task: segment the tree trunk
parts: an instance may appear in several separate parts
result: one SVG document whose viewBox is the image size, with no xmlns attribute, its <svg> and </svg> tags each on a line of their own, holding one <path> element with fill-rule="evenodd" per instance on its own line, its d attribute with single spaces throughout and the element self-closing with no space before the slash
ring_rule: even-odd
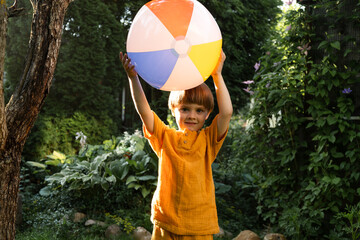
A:
<svg viewBox="0 0 360 240">
<path fill-rule="evenodd" d="M 0 240 L 11 240 L 15 239 L 15 226 L 18 196 L 19 188 L 21 153 L 27 137 L 38 115 L 46 97 L 49 91 L 56 64 L 60 46 L 63 22 L 68 5 L 73 0 L 31 0 L 33 7 L 33 16 L 32 27 L 25 67 L 21 80 L 5 109 L 1 104 L 4 98 L 3 93 L 0 91 L 0 114 L 1 112 L 0 120 L 5 117 L 6 122 L 0 122 L 1 126 L 0 147 Z M 1 0 L 0 17 L 0 29 L 3 25 L 2 20 L 7 21 L 6 12 L 3 18 L 2 11 L 5 0 Z M 1 28 L 0 38 L 5 31 Z M 1 54 L 6 49 L 0 49 Z"/>
<path fill-rule="evenodd" d="M 5 1 L 0 1 L 0 54 L 0 149 L 4 149 L 5 142 L 7 135 L 6 119 L 5 114 L 4 92 L 3 84 L 4 80 L 4 64 L 5 56 L 6 40 L 7 18 L 7 11 Z"/>
</svg>

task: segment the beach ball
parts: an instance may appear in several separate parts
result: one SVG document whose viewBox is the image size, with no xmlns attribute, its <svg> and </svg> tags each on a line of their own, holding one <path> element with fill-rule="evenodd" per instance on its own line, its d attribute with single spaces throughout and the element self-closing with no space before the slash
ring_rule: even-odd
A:
<svg viewBox="0 0 360 240">
<path fill-rule="evenodd" d="M 138 74 L 148 83 L 152 86 L 158 89 L 167 91 L 184 90 L 192 88 L 197 86 L 204 82 L 211 74 L 216 66 L 220 56 L 222 44 L 222 38 L 220 30 L 215 20 L 208 10 L 199 2 L 195 0 L 153 0 L 144 5 L 137 13 L 131 25 L 127 39 L 127 52 Z"/>
</svg>

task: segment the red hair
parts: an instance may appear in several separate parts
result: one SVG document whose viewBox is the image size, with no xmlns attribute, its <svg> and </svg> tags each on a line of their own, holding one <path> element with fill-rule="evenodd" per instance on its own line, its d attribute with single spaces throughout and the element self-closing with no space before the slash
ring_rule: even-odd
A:
<svg viewBox="0 0 360 240">
<path fill-rule="evenodd" d="M 169 98 L 168 105 L 170 110 L 173 111 L 174 109 L 175 108 L 181 104 L 196 104 L 204 106 L 210 113 L 213 110 L 214 106 L 214 100 L 213 95 L 209 87 L 204 83 L 202 83 L 202 84 L 194 88 L 186 90 L 178 91 L 171 91 Z"/>
</svg>

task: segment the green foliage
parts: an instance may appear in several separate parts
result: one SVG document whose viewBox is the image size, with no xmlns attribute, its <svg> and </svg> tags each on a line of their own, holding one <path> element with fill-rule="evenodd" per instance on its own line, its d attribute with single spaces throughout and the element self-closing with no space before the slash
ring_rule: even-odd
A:
<svg viewBox="0 0 360 240">
<path fill-rule="evenodd" d="M 46 189 L 54 189 L 66 186 L 66 191 L 73 191 L 77 194 L 81 194 L 81 190 L 91 189 L 99 185 L 105 191 L 118 182 L 125 183 L 128 187 L 137 190 L 141 190 L 142 195 L 145 199 L 155 188 L 157 180 L 156 174 L 157 172 L 157 158 L 153 154 L 149 146 L 146 146 L 146 141 L 141 135 L 139 131 L 131 135 L 127 133 L 120 137 L 104 141 L 103 145 L 86 145 L 73 160 L 73 163 L 63 164 L 61 171 L 45 178 L 49 185 Z M 45 189 L 43 193 L 47 192 Z"/>
<path fill-rule="evenodd" d="M 103 139 L 110 138 L 116 130 L 116 126 L 113 121 L 113 120 L 106 116 L 100 118 L 96 118 L 88 114 L 79 112 L 75 112 L 70 118 L 63 115 L 55 116 L 40 115 L 33 129 L 33 133 L 29 137 L 25 145 L 23 155 L 25 159 L 34 161 L 40 158 L 44 158 L 55 150 L 65 153 L 69 155 L 73 155 L 81 148 L 75 138 L 78 132 L 82 132 L 88 137 L 88 143 L 93 144 L 101 143 Z"/>
<path fill-rule="evenodd" d="M 121 70 L 119 67 L 118 53 L 120 49 L 120 45 L 125 39 L 123 27 L 110 10 L 111 4 L 107 5 L 102 0 L 86 0 L 82 1 L 75 1 L 69 7 L 64 24 L 64 31 L 62 39 L 62 45 L 51 91 L 47 100 L 44 106 L 46 114 L 56 115 L 59 112 L 67 115 L 72 114 L 77 111 L 84 112 L 98 118 L 104 115 L 110 116 L 115 123 L 120 117 L 120 96 L 122 84 L 120 80 Z"/>
<path fill-rule="evenodd" d="M 105 216 L 110 219 L 116 224 L 121 225 L 123 227 L 123 231 L 124 231 L 129 234 L 130 233 L 132 233 L 135 229 L 134 225 L 133 227 L 132 225 L 128 218 L 123 219 L 122 217 L 115 215 L 113 215 L 109 213 L 105 213 Z"/>
<path fill-rule="evenodd" d="M 360 175 L 359 157 L 360 129 L 353 115 L 360 113 L 355 107 L 358 102 L 354 92 L 360 82 L 358 73 L 360 69 L 355 56 L 349 53 L 359 52 L 359 39 L 354 37 L 346 26 L 358 26 L 359 13 L 353 8 L 347 8 L 355 2 L 345 1 L 315 1 L 306 8 L 290 9 L 278 26 L 279 34 L 272 37 L 264 48 L 265 55 L 258 60 L 259 67 L 253 79 L 254 83 L 248 82 L 252 101 L 249 111 L 247 125 L 247 134 L 233 146 L 239 152 L 234 163 L 240 170 L 244 166 L 250 170 L 255 183 L 258 187 L 255 196 L 257 203 L 257 212 L 265 222 L 275 231 L 281 232 L 293 239 L 346 239 L 341 230 L 344 223 L 337 221 L 336 215 L 345 209 L 347 205 L 353 205 L 360 200 L 359 195 L 360 191 L 358 183 Z M 328 32 L 324 40 L 321 35 Z M 334 36 L 342 36 L 335 40 Z M 340 21 L 345 24 L 339 26 Z M 353 89 L 353 93 L 346 89 Z M 327 20 L 317 21 L 321 18 Z"/>
<path fill-rule="evenodd" d="M 23 215 L 24 223 L 19 231 L 40 236 L 42 232 L 46 233 L 47 229 L 51 228 L 54 233 L 53 239 L 100 239 L 104 231 L 103 227 L 84 228 L 83 223 L 72 223 L 72 216 L 76 212 L 84 212 L 90 218 L 111 223 L 118 223 L 126 233 L 132 232 L 135 226 L 142 226 L 150 230 L 152 226 L 150 219 L 150 193 L 156 187 L 157 160 L 146 140 L 141 135 L 139 131 L 132 134 L 125 133 L 120 137 L 104 141 L 102 145 L 95 145 L 85 144 L 77 156 L 69 156 L 56 151 L 40 161 L 26 164 L 22 170 L 23 182 L 21 187 L 23 198 Z M 47 174 L 46 180 L 47 186 L 39 191 L 30 186 L 39 184 L 24 179 L 35 176 L 43 177 Z M 132 239 L 126 234 L 122 234 L 119 239 Z M 39 232 L 29 232 L 29 229 L 39 229 Z M 29 169 L 36 172 L 29 175 Z M 135 182 L 139 187 L 130 186 Z"/>
<path fill-rule="evenodd" d="M 46 240 L 56 240 L 77 239 L 90 240 L 99 239 L 104 239 L 103 235 L 106 228 L 101 226 L 97 226 L 97 225 L 89 227 L 84 226 L 84 222 L 75 223 L 72 220 L 74 212 L 71 198 L 66 197 L 66 198 L 55 195 L 46 197 L 38 195 L 34 195 L 24 200 L 23 214 L 25 223 L 19 228 L 17 228 L 17 232 L 16 239 L 25 240 L 41 239 Z M 90 217 L 95 218 L 101 218 L 104 222 L 106 219 L 105 217 L 96 213 Z M 133 224 L 130 221 L 124 221 L 125 225 L 129 230 Z M 123 234 L 117 239 L 131 239 L 127 234 Z M 138 214 L 142 214 L 139 211 Z"/>
<path fill-rule="evenodd" d="M 220 1 L 212 0 L 199 0 L 206 7 L 216 20 L 220 28 L 223 39 L 223 48 L 226 54 L 226 61 L 222 73 L 228 87 L 234 108 L 240 109 L 245 105 L 248 100 L 248 96 L 242 90 L 243 86 L 240 82 L 251 78 L 253 74 L 253 67 L 247 63 L 254 62 L 261 56 L 262 52 L 260 47 L 266 40 L 270 33 L 271 26 L 275 25 L 277 15 L 281 10 L 277 7 L 282 4 L 280 0 L 241 1 L 241 0 Z M 143 82 L 143 87 L 153 110 L 158 114 L 161 119 L 166 119 L 168 112 L 166 103 L 168 94 L 162 91 L 156 91 L 147 84 Z M 130 14 L 135 14 L 140 8 L 141 4 L 135 1 L 137 5 L 129 5 Z M 130 103 L 130 106 L 126 106 L 127 112 L 138 114 L 134 111 L 130 112 L 133 107 Z M 213 90 L 213 84 L 211 78 L 206 82 Z M 125 117 L 132 119 L 127 114 Z M 131 125 L 137 127 L 132 122 Z M 131 21 L 132 17 L 127 19 Z"/>
<path fill-rule="evenodd" d="M 32 229 L 21 232 L 22 231 L 17 231 L 16 238 L 16 239 L 23 240 L 35 240 L 33 239 L 40 240 L 54 240 L 54 236 L 53 229 L 49 228 L 45 229 Z"/>
<path fill-rule="evenodd" d="M 215 185 L 217 209 L 219 218 L 219 223 L 222 228 L 235 234 L 238 234 L 239 229 L 250 229 L 253 231 L 262 231 L 263 226 L 260 218 L 256 211 L 256 201 L 254 194 L 258 188 L 254 182 L 254 178 L 250 174 L 251 172 L 247 165 L 243 165 L 241 161 L 246 157 L 246 152 L 238 151 L 243 138 L 247 138 L 247 133 L 244 128 L 244 121 L 241 113 L 232 117 L 229 128 L 228 134 L 215 162 L 212 166 Z"/>
<path fill-rule="evenodd" d="M 220 225 L 229 230 L 248 229 L 257 230 L 266 225 L 274 231 L 283 233 L 290 239 L 357 239 L 359 231 L 358 203 L 360 199 L 360 189 L 358 183 L 360 177 L 359 154 L 360 126 L 356 120 L 359 113 L 359 39 L 352 29 L 359 29 L 359 3 L 350 0 L 330 1 L 302 1 L 305 6 L 298 9 L 291 7 L 277 25 L 277 34 L 272 35 L 266 45 L 263 40 L 273 31 L 268 29 L 276 20 L 278 1 L 264 0 L 255 2 L 233 1 L 202 1 L 216 19 L 223 33 L 227 63 L 224 67 L 224 73 L 235 107 L 239 108 L 247 97 L 241 89 L 248 86 L 252 101 L 248 109 L 246 124 L 239 114 L 233 118 L 227 139 L 213 167 Z M 42 190 L 42 196 L 37 200 L 28 193 L 37 190 L 27 182 L 22 182 L 22 188 L 28 201 L 25 205 L 25 218 L 28 225 L 33 227 L 54 225 L 59 236 L 79 237 L 77 226 L 71 225 L 61 217 L 71 213 L 72 209 L 110 213 L 112 220 L 127 223 L 127 229 L 139 222 L 151 227 L 149 220 L 149 197 L 156 181 L 156 158 L 143 138 L 135 134 L 107 140 L 101 145 L 96 145 L 103 139 L 108 139 L 118 131 L 120 115 L 120 92 L 126 81 L 125 75 L 120 72 L 117 54 L 124 46 L 126 31 L 132 18 L 143 2 L 86 0 L 73 2 L 67 16 L 58 67 L 49 99 L 25 148 L 26 159 L 31 160 L 25 167 L 29 167 L 23 174 L 24 178 L 32 177 L 28 171 L 37 169 L 36 178 L 30 180 L 41 186 L 40 177 L 51 174 L 46 181 L 52 186 Z M 12 74 L 22 72 L 10 69 L 22 60 L 9 53 L 12 57 L 7 64 L 8 89 L 13 88 L 19 77 Z M 77 154 L 79 147 L 75 140 L 76 133 L 82 131 L 90 141 Z M 253 76 L 255 61 L 257 70 L 252 83 L 239 83 Z M 156 101 L 164 96 L 148 95 L 156 107 Z M 66 153 L 66 158 L 52 154 L 54 150 Z M 23 32 L 8 24 L 14 33 Z M 41 156 L 42 161 L 36 162 L 37 156 Z"/>
<path fill-rule="evenodd" d="M 76 223 L 72 222 L 70 219 L 64 218 L 63 217 L 61 224 L 60 224 L 55 228 L 54 229 L 56 232 L 55 236 L 59 239 L 65 239 L 63 240 L 70 239 L 100 239 L 98 240 L 103 239 L 104 230 L 107 229 L 103 226 L 101 226 L 96 224 L 90 227 L 86 228 L 83 226 L 84 222 Z"/>
<path fill-rule="evenodd" d="M 37 194 L 26 196 L 22 199 L 23 205 L 22 204 L 23 216 L 23 220 L 24 224 L 18 229 L 21 231 L 26 231 L 27 227 L 31 226 L 31 228 L 42 230 L 45 230 L 50 227 L 54 229 L 63 224 L 64 219 L 69 218 L 73 214 L 73 210 L 66 205 L 69 203 L 58 201 L 62 198 L 54 196 L 50 198 L 51 197 L 43 197 Z"/>
<path fill-rule="evenodd" d="M 49 159 L 45 161 L 45 164 L 48 165 L 56 166 L 66 164 L 71 164 L 72 162 L 71 160 L 67 158 L 65 154 L 55 151 L 50 155 L 47 155 L 47 159 Z"/>
<path fill-rule="evenodd" d="M 75 226 L 83 231 L 78 231 L 78 234 L 69 237 L 69 235 L 61 236 L 54 236 L 54 231 L 52 228 L 40 229 L 30 229 L 23 232 L 20 232 L 16 234 L 16 239 L 21 240 L 35 240 L 33 239 L 40 240 L 65 240 L 69 239 L 86 240 L 102 240 L 104 239 L 103 234 L 102 232 L 95 233 L 94 228 L 88 229 L 84 229 L 86 228 L 79 226 Z M 122 240 L 133 240 L 132 236 L 124 234 L 123 234 L 118 237 L 115 239 Z"/>
<path fill-rule="evenodd" d="M 357 240 L 360 239 L 360 203 L 356 204 L 358 205 L 352 206 L 347 206 L 346 208 L 346 212 L 339 213 L 338 216 L 340 218 L 344 218 L 348 221 L 348 225 L 344 227 L 345 232 L 351 235 L 351 239 L 353 240 Z"/>
<path fill-rule="evenodd" d="M 119 51 L 125 51 L 126 36 L 132 19 L 140 8 L 146 1 L 118 1 L 86 0 L 72 2 L 67 12 L 64 24 L 62 42 L 56 69 L 50 92 L 37 122 L 31 133 L 23 155 L 29 161 L 49 154 L 54 150 L 58 150 L 67 154 L 74 154 L 77 149 L 73 144 L 73 136 L 64 136 L 59 139 L 52 123 L 59 118 L 71 118 L 76 112 L 92 117 L 100 122 L 104 122 L 104 118 L 112 120 L 111 135 L 102 134 L 104 129 L 100 129 L 100 134 L 95 136 L 86 135 L 94 142 L 96 138 L 103 139 L 108 138 L 112 135 L 117 135 L 124 129 L 139 127 L 140 121 L 131 101 L 127 78 L 119 63 L 118 56 Z M 240 108 L 247 99 L 241 88 L 240 80 L 248 79 L 252 76 L 253 68 L 246 63 L 254 61 L 260 56 L 261 52 L 260 46 L 268 35 L 270 26 L 274 23 L 275 17 L 278 12 L 279 0 L 262 0 L 255 3 L 248 1 L 233 0 L 228 2 L 216 1 L 202 1 L 216 19 L 222 31 L 224 42 L 224 48 L 227 55 L 227 63 L 223 72 L 233 99 L 234 106 Z M 31 20 L 31 7 L 28 0 L 19 4 L 26 4 L 26 14 L 20 18 L 10 18 L 9 25 L 6 65 L 5 70 L 6 74 L 5 91 L 6 99 L 9 99 L 22 74 L 22 68 L 26 53 Z M 166 118 L 167 112 L 166 104 L 162 104 L 167 97 L 167 93 L 153 89 L 144 83 L 144 89 L 154 109 L 162 118 Z M 125 102 L 121 101 L 125 96 Z"/>
<path fill-rule="evenodd" d="M 23 155 L 26 159 L 31 160 L 44 157 L 54 150 L 58 150 L 67 154 L 75 154 L 79 149 L 74 139 L 76 132 L 82 131 L 90 140 L 90 144 L 99 144 L 102 140 L 118 134 L 121 123 L 121 95 L 124 80 L 128 80 L 120 74 L 122 70 L 119 66 L 118 53 L 126 36 L 124 27 L 112 12 L 113 3 L 96 0 L 87 0 L 85 1 L 75 1 L 70 5 L 66 15 L 63 32 L 62 43 L 51 89 L 38 120 L 26 144 Z M 18 62 L 9 62 L 8 66 L 17 65 Z"/>
<path fill-rule="evenodd" d="M 221 30 L 223 39 L 223 48 L 226 55 L 226 62 L 222 73 L 230 93 L 235 110 L 243 107 L 248 100 L 248 96 L 242 91 L 243 85 L 241 82 L 251 78 L 253 74 L 253 66 L 248 64 L 256 61 L 262 54 L 261 46 L 265 43 L 271 32 L 272 27 L 276 22 L 276 18 L 280 11 L 278 7 L 282 2 L 278 0 L 266 0 L 252 1 L 230 0 L 226 1 L 206 0 L 200 2 L 209 10 L 216 20 Z"/>
<path fill-rule="evenodd" d="M 18 82 L 19 82 L 22 74 L 25 62 L 25 58 L 29 41 L 32 12 L 32 9 L 30 1 L 19 1 L 17 7 L 20 8 L 25 8 L 22 14 L 16 17 L 9 18 L 8 23 L 6 51 L 5 66 L 5 75 L 4 88 L 5 102 L 9 101 L 10 97 L 14 91 Z"/>
</svg>

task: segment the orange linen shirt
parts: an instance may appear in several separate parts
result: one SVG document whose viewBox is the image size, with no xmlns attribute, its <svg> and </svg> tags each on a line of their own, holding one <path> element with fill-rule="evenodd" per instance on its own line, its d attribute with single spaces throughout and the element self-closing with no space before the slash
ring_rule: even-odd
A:
<svg viewBox="0 0 360 240">
<path fill-rule="evenodd" d="M 149 140 L 150 144 L 157 155 L 159 159 L 158 180 L 158 184 L 152 200 L 152 214 L 151 219 L 153 224 L 178 235 L 198 235 L 215 234 L 219 232 L 218 220 L 215 199 L 215 190 L 212 173 L 211 165 L 215 159 L 217 154 L 221 147 L 225 138 L 226 133 L 219 142 L 217 139 L 217 115 L 209 127 L 200 130 L 199 132 L 187 130 L 183 131 L 178 131 L 167 126 L 154 114 L 154 131 L 151 135 L 144 126 L 144 136 Z"/>
</svg>

